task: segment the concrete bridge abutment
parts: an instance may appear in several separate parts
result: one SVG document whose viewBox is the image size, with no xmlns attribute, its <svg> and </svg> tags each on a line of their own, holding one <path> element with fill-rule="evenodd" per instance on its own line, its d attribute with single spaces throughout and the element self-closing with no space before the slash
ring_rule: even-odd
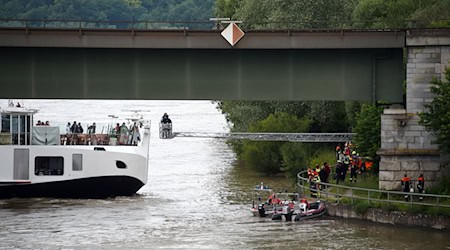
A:
<svg viewBox="0 0 450 250">
<path fill-rule="evenodd" d="M 433 135 L 418 123 L 420 119 L 418 113 L 425 111 L 424 105 L 431 102 L 434 96 L 430 91 L 430 82 L 434 77 L 445 80 L 445 68 L 449 66 L 450 56 L 450 34 L 443 30 L 426 30 L 416 31 L 412 30 L 407 32 L 406 41 L 407 64 L 406 69 L 406 109 L 400 105 L 392 105 L 389 109 L 385 109 L 381 117 L 381 147 L 378 153 L 380 157 L 379 188 L 387 190 L 401 190 L 401 178 L 406 174 L 413 180 L 417 180 L 420 174 L 424 174 L 426 188 L 438 183 L 441 177 L 450 173 L 450 167 L 448 163 L 448 156 L 441 155 L 436 144 L 432 144 Z"/>
</svg>

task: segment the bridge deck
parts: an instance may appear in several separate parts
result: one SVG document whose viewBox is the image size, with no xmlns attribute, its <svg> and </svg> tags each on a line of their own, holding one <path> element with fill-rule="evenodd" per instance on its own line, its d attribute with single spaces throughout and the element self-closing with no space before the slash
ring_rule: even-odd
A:
<svg viewBox="0 0 450 250">
<path fill-rule="evenodd" d="M 189 30 L 185 29 L 167 30 L 133 29 L 119 29 L 59 28 L 0 27 L 0 47 L 55 47 L 78 48 L 127 48 L 180 49 L 227 49 L 231 47 L 220 34 L 221 30 Z M 405 31 L 401 30 L 332 30 L 246 30 L 244 38 L 233 47 L 243 49 L 335 49 L 388 48 L 405 48 Z"/>
</svg>

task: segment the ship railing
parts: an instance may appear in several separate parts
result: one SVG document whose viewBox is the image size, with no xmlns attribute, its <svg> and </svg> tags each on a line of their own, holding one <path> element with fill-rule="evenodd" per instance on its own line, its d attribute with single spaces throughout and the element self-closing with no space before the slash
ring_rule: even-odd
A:
<svg viewBox="0 0 450 250">
<path fill-rule="evenodd" d="M 89 134 L 77 133 L 74 133 L 70 134 L 62 134 L 60 135 L 61 139 L 61 145 L 110 145 L 110 136 L 106 134 Z"/>
</svg>

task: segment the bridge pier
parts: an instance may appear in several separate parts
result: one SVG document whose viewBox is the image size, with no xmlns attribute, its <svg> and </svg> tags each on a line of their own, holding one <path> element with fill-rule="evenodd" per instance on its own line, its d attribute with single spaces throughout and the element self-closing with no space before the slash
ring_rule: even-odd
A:
<svg viewBox="0 0 450 250">
<path fill-rule="evenodd" d="M 450 55 L 450 35 L 446 32 L 441 32 L 437 30 L 428 30 L 420 32 L 409 31 L 406 38 L 407 56 L 406 88 L 407 90 L 406 109 L 394 105 L 384 111 L 381 117 L 381 147 L 377 153 L 381 156 L 379 178 L 379 188 L 387 190 L 399 190 L 401 185 L 400 179 L 406 174 L 415 181 L 418 177 L 423 172 L 427 187 L 436 184 L 442 176 L 450 173 L 450 168 L 448 156 L 441 156 L 436 144 L 430 144 L 434 136 L 418 123 L 419 119 L 418 113 L 425 111 L 423 105 L 432 101 L 433 95 L 430 91 L 430 82 L 433 77 L 444 79 L 445 67 L 449 67 Z"/>
</svg>

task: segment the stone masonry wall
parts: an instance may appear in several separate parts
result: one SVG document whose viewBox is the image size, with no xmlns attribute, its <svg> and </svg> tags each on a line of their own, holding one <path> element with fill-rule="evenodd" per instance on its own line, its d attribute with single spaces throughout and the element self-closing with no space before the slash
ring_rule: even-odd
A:
<svg viewBox="0 0 450 250">
<path fill-rule="evenodd" d="M 432 101 L 433 97 L 432 93 L 430 93 L 430 87 L 429 83 L 434 76 L 444 80 L 445 76 L 444 77 L 445 67 L 449 67 L 450 55 L 450 46 L 437 46 L 435 47 L 412 47 L 408 48 L 408 57 L 406 77 L 407 83 L 407 112 L 411 114 L 415 114 L 423 111 L 424 104 Z"/>
<path fill-rule="evenodd" d="M 430 91 L 430 82 L 433 77 L 444 79 L 445 67 L 449 67 L 450 55 L 450 46 L 415 46 L 413 47 L 408 47 L 408 57 L 406 77 L 407 83 L 407 97 L 406 110 L 398 107 L 385 110 L 381 118 L 381 148 L 378 152 L 381 157 L 380 166 L 379 185 L 381 189 L 392 190 L 400 190 L 400 180 L 405 173 L 414 180 L 418 179 L 419 174 L 423 172 L 426 182 L 426 186 L 436 184 L 442 174 L 443 170 L 441 166 L 441 158 L 437 149 L 437 145 L 431 144 L 432 136 L 425 128 L 418 123 L 419 119 L 418 113 L 424 111 L 424 104 L 432 101 L 433 95 Z"/>
</svg>

